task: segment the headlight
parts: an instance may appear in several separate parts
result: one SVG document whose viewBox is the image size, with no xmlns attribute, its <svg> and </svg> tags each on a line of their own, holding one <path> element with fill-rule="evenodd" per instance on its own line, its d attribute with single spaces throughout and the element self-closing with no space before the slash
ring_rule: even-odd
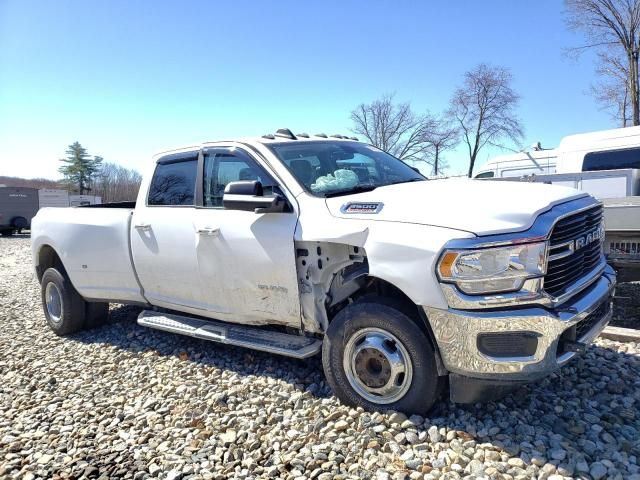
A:
<svg viewBox="0 0 640 480">
<path fill-rule="evenodd" d="M 519 290 L 527 278 L 538 277 L 544 275 L 546 271 L 546 242 L 475 250 L 446 250 L 438 263 L 438 273 L 441 280 L 445 282 L 455 283 L 459 289 L 468 294 L 487 294 Z"/>
</svg>

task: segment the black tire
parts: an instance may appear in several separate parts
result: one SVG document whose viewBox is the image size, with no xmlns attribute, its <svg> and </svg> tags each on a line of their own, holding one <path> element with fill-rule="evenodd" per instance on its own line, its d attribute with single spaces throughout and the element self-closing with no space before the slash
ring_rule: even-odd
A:
<svg viewBox="0 0 640 480">
<path fill-rule="evenodd" d="M 338 313 L 329 326 L 323 342 L 322 360 L 326 379 L 336 395 L 343 403 L 353 406 L 360 406 L 368 410 L 395 410 L 407 413 L 416 413 L 423 414 L 429 411 L 439 396 L 441 382 L 438 376 L 434 351 L 428 337 L 414 321 L 399 310 L 388 305 L 386 299 L 367 299 L 351 304 Z M 411 362 L 412 376 L 408 388 L 402 397 L 390 403 L 382 403 L 369 400 L 356 391 L 349 380 L 344 364 L 345 348 L 352 337 L 362 330 L 372 328 L 391 333 L 403 346 Z"/>
<path fill-rule="evenodd" d="M 41 297 L 46 320 L 50 328 L 58 335 L 62 336 L 71 334 L 82 330 L 85 322 L 86 302 L 75 289 L 66 275 L 61 273 L 56 268 L 49 268 L 44 272 L 41 282 Z M 60 301 L 59 315 L 56 317 L 51 315 L 48 307 L 47 298 L 47 288 L 50 283 L 54 285 L 51 288 L 51 294 L 58 297 Z M 53 304 L 51 308 L 55 312 Z M 53 289 L 57 289 L 57 293 Z"/>
<path fill-rule="evenodd" d="M 0 235 L 5 237 L 12 236 L 14 233 L 13 229 L 8 229 L 10 230 L 4 230 L 0 232 Z"/>
<path fill-rule="evenodd" d="M 86 302 L 85 317 L 85 323 L 84 328 L 89 329 L 98 328 L 106 323 L 108 319 L 109 303 L 99 302 Z"/>
<path fill-rule="evenodd" d="M 18 230 L 19 234 L 22 229 L 29 227 L 29 223 L 26 218 L 20 216 L 16 217 L 15 217 L 11 220 L 11 224 L 13 228 Z"/>
</svg>

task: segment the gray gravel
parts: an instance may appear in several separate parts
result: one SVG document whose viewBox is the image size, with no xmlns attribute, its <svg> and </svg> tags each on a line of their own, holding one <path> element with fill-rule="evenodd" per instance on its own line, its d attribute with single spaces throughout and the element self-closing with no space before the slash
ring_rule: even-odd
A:
<svg viewBox="0 0 640 480">
<path fill-rule="evenodd" d="M 28 238 L 1 238 L 0 247 L 0 478 L 9 478 L 220 478 L 279 478 L 296 479 L 365 478 L 384 479 L 531 478 L 640 479 L 640 345 L 600 340 L 582 357 L 549 378 L 495 403 L 463 407 L 444 402 L 427 418 L 396 413 L 374 414 L 342 406 L 326 387 L 318 358 L 303 362 L 199 341 L 141 328 L 135 324 L 136 309 L 121 307 L 112 309 L 110 325 L 67 338 L 58 338 L 46 327 L 39 300 L 39 288 L 32 276 Z"/>
</svg>

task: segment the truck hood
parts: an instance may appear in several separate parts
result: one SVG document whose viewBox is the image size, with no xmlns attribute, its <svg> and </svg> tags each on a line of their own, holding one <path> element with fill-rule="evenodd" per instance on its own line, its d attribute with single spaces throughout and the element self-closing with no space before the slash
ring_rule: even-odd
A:
<svg viewBox="0 0 640 480">
<path fill-rule="evenodd" d="M 373 191 L 325 199 L 331 215 L 341 218 L 421 224 L 461 230 L 479 235 L 486 235 L 526 230 L 531 226 L 538 215 L 555 205 L 587 195 L 583 192 L 571 188 L 534 183 L 459 179 L 449 179 L 397 184 L 378 188 Z"/>
</svg>

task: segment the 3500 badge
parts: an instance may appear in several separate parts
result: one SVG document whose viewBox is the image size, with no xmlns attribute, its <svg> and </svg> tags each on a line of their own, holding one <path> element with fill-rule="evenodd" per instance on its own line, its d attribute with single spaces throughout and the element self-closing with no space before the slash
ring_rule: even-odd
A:
<svg viewBox="0 0 640 480">
<path fill-rule="evenodd" d="M 384 204 L 380 202 L 369 202 L 365 203 L 359 202 L 351 202 L 344 204 L 341 208 L 341 212 L 349 214 L 376 214 L 380 212 Z"/>
</svg>

